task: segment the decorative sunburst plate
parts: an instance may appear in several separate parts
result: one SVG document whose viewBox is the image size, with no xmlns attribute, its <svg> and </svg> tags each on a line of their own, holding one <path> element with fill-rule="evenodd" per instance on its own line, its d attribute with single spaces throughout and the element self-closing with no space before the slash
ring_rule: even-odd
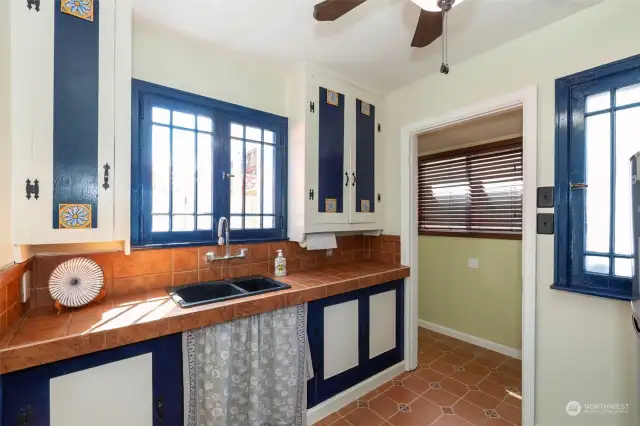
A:
<svg viewBox="0 0 640 426">
<path fill-rule="evenodd" d="M 49 279 L 49 291 L 51 296 L 57 304 L 70 308 L 75 308 L 87 305 L 103 293 L 104 281 L 104 275 L 102 270 L 98 264 L 92 260 L 87 258 L 77 257 L 66 261 L 62 263 L 54 270 Z"/>
</svg>

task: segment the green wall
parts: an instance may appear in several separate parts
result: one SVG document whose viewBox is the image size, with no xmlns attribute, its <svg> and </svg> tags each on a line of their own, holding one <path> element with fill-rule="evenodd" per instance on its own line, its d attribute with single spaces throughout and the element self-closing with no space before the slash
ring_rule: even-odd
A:
<svg viewBox="0 0 640 426">
<path fill-rule="evenodd" d="M 521 255 L 521 240 L 509 240 L 425 236 L 419 236 L 419 318 L 426 321 L 478 337 L 516 349 L 521 349 L 521 298 L 522 294 Z M 468 268 L 468 258 L 477 258 L 479 262 L 479 269 Z"/>
</svg>

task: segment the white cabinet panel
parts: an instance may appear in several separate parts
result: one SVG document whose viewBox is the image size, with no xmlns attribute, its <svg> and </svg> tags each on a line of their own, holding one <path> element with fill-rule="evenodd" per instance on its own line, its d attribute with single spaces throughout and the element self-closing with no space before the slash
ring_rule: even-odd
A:
<svg viewBox="0 0 640 426">
<path fill-rule="evenodd" d="M 359 365 L 358 335 L 359 331 L 358 314 L 359 305 L 357 300 L 334 305 L 324 308 L 324 380 L 355 367 Z"/>
<path fill-rule="evenodd" d="M 143 355 L 54 378 L 50 382 L 50 426 L 153 426 L 152 391 L 152 353 Z"/>
<path fill-rule="evenodd" d="M 370 359 L 396 348 L 396 290 L 392 290 L 387 292 L 381 293 L 371 296 L 369 301 L 370 305 L 369 318 L 370 323 L 369 332 L 369 355 Z"/>
</svg>

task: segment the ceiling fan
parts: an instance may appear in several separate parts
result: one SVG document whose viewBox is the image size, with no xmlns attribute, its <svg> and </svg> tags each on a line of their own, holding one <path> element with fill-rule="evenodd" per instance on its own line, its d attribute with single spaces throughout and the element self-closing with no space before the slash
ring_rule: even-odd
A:
<svg viewBox="0 0 640 426">
<path fill-rule="evenodd" d="M 447 61 L 447 15 L 450 10 L 465 0 L 410 0 L 419 6 L 421 10 L 411 46 L 419 48 L 428 46 L 441 36 L 443 36 L 443 62 L 440 71 L 444 74 L 448 74 L 449 68 Z M 334 21 L 368 0 L 326 0 L 315 5 L 314 10 L 314 18 L 319 21 Z"/>
</svg>

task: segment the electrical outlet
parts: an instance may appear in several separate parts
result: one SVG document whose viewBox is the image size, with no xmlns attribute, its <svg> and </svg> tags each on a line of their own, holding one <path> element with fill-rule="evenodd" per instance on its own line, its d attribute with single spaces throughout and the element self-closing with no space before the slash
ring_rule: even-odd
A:
<svg viewBox="0 0 640 426">
<path fill-rule="evenodd" d="M 475 258 L 469 258 L 468 261 L 468 268 L 474 269 L 478 269 L 479 267 L 479 259 Z"/>
</svg>

